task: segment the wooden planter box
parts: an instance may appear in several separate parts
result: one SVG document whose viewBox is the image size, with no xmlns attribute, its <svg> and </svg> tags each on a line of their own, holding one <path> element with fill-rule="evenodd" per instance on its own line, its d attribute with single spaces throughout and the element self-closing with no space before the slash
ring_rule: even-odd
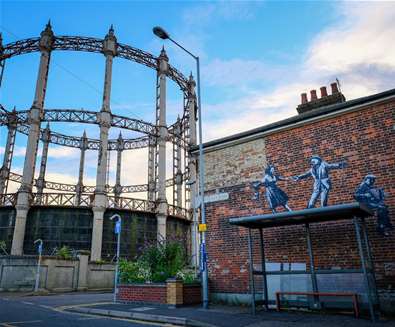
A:
<svg viewBox="0 0 395 327">
<path fill-rule="evenodd" d="M 201 286 L 199 283 L 193 284 L 183 284 L 182 280 L 170 279 L 166 283 L 138 284 L 120 284 L 117 297 L 117 301 L 128 303 L 160 304 L 165 304 L 173 306 L 189 305 L 201 303 Z"/>
</svg>

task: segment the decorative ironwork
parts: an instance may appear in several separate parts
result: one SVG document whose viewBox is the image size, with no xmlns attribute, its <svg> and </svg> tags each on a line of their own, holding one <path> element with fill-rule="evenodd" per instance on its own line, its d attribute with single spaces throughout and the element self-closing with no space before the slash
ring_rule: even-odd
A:
<svg viewBox="0 0 395 327">
<path fill-rule="evenodd" d="M 122 197 L 109 196 L 107 197 L 108 201 L 108 207 L 111 208 L 126 209 L 134 211 L 155 212 L 155 208 L 156 208 L 155 202 L 150 201 L 142 199 L 138 199 Z"/>
<path fill-rule="evenodd" d="M 15 206 L 16 204 L 17 197 L 17 193 L 11 193 L 7 194 L 0 194 L 0 205 L 3 206 Z"/>
<path fill-rule="evenodd" d="M 89 37 L 73 36 L 55 36 L 52 46 L 52 50 L 65 50 L 91 52 L 101 53 L 103 49 L 103 39 Z M 117 43 L 117 51 L 116 56 L 142 64 L 153 69 L 157 69 L 157 64 L 158 58 L 147 52 L 121 43 Z M 4 45 L 3 53 L 0 56 L 0 61 L 14 56 L 34 52 L 39 52 L 40 50 L 39 44 L 40 38 L 29 38 Z M 184 75 L 175 68 L 169 65 L 167 76 L 179 85 L 180 89 L 184 92 L 187 92 L 188 81 Z"/>
<path fill-rule="evenodd" d="M 118 151 L 137 149 L 148 147 L 150 174 L 149 180 L 151 191 L 151 195 L 148 200 L 135 199 L 119 196 L 123 193 L 149 192 L 148 184 L 130 185 L 121 186 L 119 182 L 114 186 L 105 185 L 104 191 L 107 195 L 107 207 L 139 211 L 156 212 L 156 187 L 158 183 L 158 142 L 160 125 L 158 113 L 159 107 L 159 82 L 157 84 L 156 122 L 152 124 L 141 120 L 110 114 L 106 121 L 109 126 L 146 134 L 140 137 L 122 140 L 122 150 L 119 140 L 108 140 L 108 151 Z M 93 205 L 95 186 L 83 185 L 83 180 L 79 178 L 77 185 L 50 181 L 45 181 L 45 169 L 43 169 L 38 180 L 34 178 L 28 187 L 35 186 L 39 193 L 31 193 L 30 205 L 41 206 L 66 206 L 87 207 Z M 180 186 L 188 177 L 187 167 L 184 162 L 185 172 L 182 173 L 181 148 L 184 152 L 184 158 L 187 158 L 189 143 L 187 136 L 189 132 L 188 113 L 188 105 L 184 102 L 182 118 L 167 128 L 166 141 L 175 145 L 174 152 L 175 161 L 174 166 L 175 175 L 165 181 L 165 187 Z M 101 124 L 102 114 L 98 112 L 81 109 L 44 109 L 40 107 L 41 112 L 38 121 L 38 127 L 41 122 L 61 122 L 95 124 Z M 71 36 L 53 36 L 51 31 L 50 42 L 45 43 L 46 51 L 65 50 L 103 53 L 103 39 L 87 37 Z M 81 149 L 81 153 L 87 150 L 95 150 L 100 151 L 102 142 L 96 139 L 88 139 L 85 134 L 81 137 L 70 136 L 55 132 L 40 129 L 39 140 L 44 142 Z M 7 59 L 19 55 L 43 51 L 43 36 L 39 38 L 32 38 L 18 41 L 5 45 L 0 53 L 1 75 Z M 13 130 L 29 136 L 31 121 L 31 110 L 7 111 L 0 103 L 0 126 L 13 126 Z M 159 58 L 145 51 L 120 43 L 116 43 L 115 56 L 142 64 L 152 69 L 158 70 L 159 64 Z M 184 100 L 189 98 L 189 82 L 185 76 L 175 68 L 169 65 L 167 70 L 163 73 L 172 80 L 177 83 L 184 95 Z M 189 212 L 181 207 L 169 206 L 169 215 L 186 218 Z M 17 198 L 15 194 L 3 194 L 0 198 L 0 205 L 15 205 Z M 12 172 L 8 168 L 6 180 L 22 184 L 23 179 L 21 175 Z M 80 156 L 80 171 L 83 172 L 84 158 Z M 181 187 L 175 197 L 182 200 Z M 45 194 L 44 190 L 53 190 L 58 192 Z M 190 200 L 185 195 L 185 205 Z M 174 200 L 174 204 L 182 202 Z M 3 176 L 6 169 L 2 169 Z M 186 185 L 185 190 L 190 188 Z"/>
<path fill-rule="evenodd" d="M 168 205 L 168 215 L 171 216 L 183 218 L 190 219 L 189 211 L 187 209 L 180 207 L 172 205 Z"/>
</svg>

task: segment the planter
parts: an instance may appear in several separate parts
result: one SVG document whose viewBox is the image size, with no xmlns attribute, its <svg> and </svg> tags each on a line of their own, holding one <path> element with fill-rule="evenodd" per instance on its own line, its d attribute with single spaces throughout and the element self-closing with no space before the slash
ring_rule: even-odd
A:
<svg viewBox="0 0 395 327">
<path fill-rule="evenodd" d="M 183 305 L 191 305 L 198 304 L 202 303 L 202 299 L 201 284 L 199 283 L 195 283 L 191 284 L 184 284 L 183 287 Z"/>
<path fill-rule="evenodd" d="M 173 306 L 189 305 L 201 303 L 201 286 L 199 283 L 191 284 L 183 284 L 182 280 L 170 279 L 165 283 L 139 284 L 120 284 L 118 292 L 117 300 L 121 302 L 128 303 L 160 304 L 165 304 Z"/>
<path fill-rule="evenodd" d="M 117 300 L 121 302 L 134 303 L 140 303 L 163 304 L 167 304 L 167 288 L 165 283 L 153 283 L 151 284 L 120 284 L 118 292 Z"/>
</svg>

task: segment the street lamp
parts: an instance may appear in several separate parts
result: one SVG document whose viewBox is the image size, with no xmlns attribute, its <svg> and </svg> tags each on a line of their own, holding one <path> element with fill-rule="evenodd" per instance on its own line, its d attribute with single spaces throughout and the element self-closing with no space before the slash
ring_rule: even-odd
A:
<svg viewBox="0 0 395 327">
<path fill-rule="evenodd" d="M 178 43 L 170 37 L 170 35 L 161 27 L 157 26 L 153 28 L 153 33 L 157 36 L 162 39 L 168 39 L 191 56 L 196 60 L 197 70 L 197 79 L 198 101 L 198 115 L 199 137 L 199 192 L 201 215 L 201 223 L 206 224 L 205 210 L 204 197 L 204 162 L 203 153 L 202 130 L 201 102 L 200 73 L 200 64 L 199 57 L 193 54 Z M 203 306 L 206 310 L 208 307 L 208 276 L 206 254 L 206 248 L 205 233 L 203 230 L 201 237 L 201 268 L 202 272 L 203 294 Z"/>
<path fill-rule="evenodd" d="M 43 242 L 42 239 L 38 239 L 34 241 L 34 244 L 38 243 L 38 255 L 39 255 L 38 259 L 36 275 L 35 285 L 34 292 L 38 292 L 39 286 L 40 273 L 40 269 L 42 253 Z"/>
<path fill-rule="evenodd" d="M 120 246 L 121 226 L 121 222 L 122 220 L 120 216 L 121 215 L 115 214 L 109 218 L 111 219 L 109 220 L 117 219 L 116 222 L 115 226 L 114 233 L 117 234 L 117 245 L 116 260 L 116 264 L 114 282 L 114 290 L 113 301 L 115 304 L 116 300 L 116 299 L 118 283 L 119 258 L 120 252 Z"/>
</svg>

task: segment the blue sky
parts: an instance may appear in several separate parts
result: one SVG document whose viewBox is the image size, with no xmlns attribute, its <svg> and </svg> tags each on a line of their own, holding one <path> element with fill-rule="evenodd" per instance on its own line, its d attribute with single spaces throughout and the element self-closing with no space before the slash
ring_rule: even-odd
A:
<svg viewBox="0 0 395 327">
<path fill-rule="evenodd" d="M 179 49 L 155 37 L 152 33 L 152 26 L 161 25 L 180 43 L 201 57 L 202 69 L 202 103 L 205 140 L 214 139 L 259 126 L 297 114 L 295 108 L 300 100 L 300 93 L 329 84 L 338 77 L 347 100 L 393 88 L 395 77 L 395 7 L 393 3 L 294 1 L 285 2 L 273 1 L 168 2 L 96 1 L 1 1 L 0 6 L 0 26 L 5 44 L 21 39 L 38 36 L 50 18 L 56 35 L 77 35 L 103 38 L 113 23 L 118 41 L 158 55 L 164 43 L 171 63 L 186 75 L 194 68 L 194 61 Z M 104 57 L 99 54 L 67 52 L 58 52 L 52 54 L 45 108 L 84 108 L 99 111 L 101 104 L 104 70 Z M 152 121 L 154 116 L 155 72 L 145 67 L 116 58 L 114 65 L 111 106 L 114 113 Z M 33 99 L 39 56 L 35 53 L 12 58 L 7 64 L 0 93 L 0 102 L 8 109 L 29 109 Z M 77 177 L 78 151 L 51 146 L 47 177 L 75 183 Z M 124 184 L 143 183 L 146 175 L 137 178 L 129 172 L 145 167 L 145 154 L 143 149 L 137 153 L 125 155 Z M 169 82 L 168 109 L 168 123 L 172 122 L 181 111 L 181 95 L 174 83 Z M 79 135 L 86 129 L 89 137 L 98 137 L 98 129 L 92 126 L 53 124 L 52 128 L 58 132 Z M 21 171 L 26 137 L 18 136 L 13 171 Z M 95 175 L 96 158 L 92 152 L 88 157 L 86 178 L 92 183 Z M 0 147 L 5 145 L 6 129 L 2 128 L 0 134 Z M 120 132 L 112 128 L 111 137 L 115 137 Z"/>
</svg>

